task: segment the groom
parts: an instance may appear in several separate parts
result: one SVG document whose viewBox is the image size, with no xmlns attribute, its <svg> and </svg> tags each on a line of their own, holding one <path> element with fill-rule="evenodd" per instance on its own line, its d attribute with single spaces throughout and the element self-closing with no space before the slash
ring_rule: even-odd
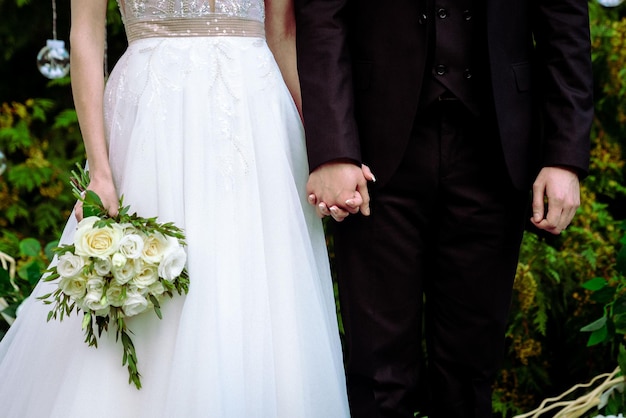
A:
<svg viewBox="0 0 626 418">
<path fill-rule="evenodd" d="M 298 61 L 311 174 L 308 183 L 309 200 L 321 215 L 336 218 L 334 237 L 342 314 L 346 332 L 345 358 L 352 417 L 410 417 L 430 404 L 429 418 L 491 417 L 491 387 L 500 365 L 505 327 L 530 188 L 532 183 L 532 224 L 556 235 L 568 226 L 579 204 L 579 179 L 587 171 L 593 102 L 587 1 L 579 0 L 296 0 Z M 360 164 L 366 163 L 378 178 L 369 188 Z M 422 329 L 426 340 L 426 356 L 422 355 Z"/>
</svg>

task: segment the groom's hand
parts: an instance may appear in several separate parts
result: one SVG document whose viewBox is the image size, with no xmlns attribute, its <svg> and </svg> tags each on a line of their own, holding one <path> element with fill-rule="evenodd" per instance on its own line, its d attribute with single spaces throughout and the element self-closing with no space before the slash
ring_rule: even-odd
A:
<svg viewBox="0 0 626 418">
<path fill-rule="evenodd" d="M 369 200 L 369 195 L 367 187 L 367 180 L 361 168 L 349 162 L 337 161 L 324 164 L 313 171 L 310 175 L 307 185 L 308 202 L 315 206 L 318 216 L 322 217 L 331 215 L 336 221 L 341 221 L 350 214 L 361 213 L 366 216 L 370 215 Z"/>
</svg>

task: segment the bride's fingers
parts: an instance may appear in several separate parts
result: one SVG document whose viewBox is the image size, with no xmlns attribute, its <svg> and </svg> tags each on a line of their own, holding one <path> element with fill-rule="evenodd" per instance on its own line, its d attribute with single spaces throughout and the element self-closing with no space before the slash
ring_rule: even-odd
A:
<svg viewBox="0 0 626 418">
<path fill-rule="evenodd" d="M 376 182 L 376 179 L 370 168 L 366 164 L 362 164 L 362 166 L 361 166 L 364 177 L 369 181 Z"/>
<path fill-rule="evenodd" d="M 83 205 L 81 201 L 79 201 L 75 204 L 74 208 L 75 216 L 78 222 L 80 222 L 83 218 Z"/>
</svg>

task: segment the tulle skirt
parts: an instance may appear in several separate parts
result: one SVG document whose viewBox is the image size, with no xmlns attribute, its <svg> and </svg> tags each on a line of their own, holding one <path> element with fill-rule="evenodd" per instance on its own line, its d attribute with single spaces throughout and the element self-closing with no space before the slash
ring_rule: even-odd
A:
<svg viewBox="0 0 626 418">
<path fill-rule="evenodd" d="M 0 345 L 0 415 L 5 418 L 44 417 L 283 417 L 349 417 L 334 301 L 322 225 L 306 202 L 304 187 L 308 173 L 302 127 L 296 109 L 265 41 L 258 38 L 212 37 L 205 38 L 151 38 L 133 42 L 117 64 L 108 81 L 105 93 L 105 117 L 111 165 L 119 192 L 131 209 L 146 217 L 158 216 L 160 221 L 173 221 L 187 231 L 188 268 L 191 283 L 188 295 L 164 300 L 162 321 L 150 312 L 129 319 L 144 385 L 140 391 L 129 385 L 127 372 L 121 361 L 121 345 L 114 342 L 114 333 L 102 337 L 98 349 L 86 346 L 81 328 L 82 315 L 46 323 L 48 308 L 35 298 L 50 291 L 54 284 L 40 283 Z M 71 242 L 76 225 L 71 217 L 62 236 L 62 242 Z"/>
</svg>

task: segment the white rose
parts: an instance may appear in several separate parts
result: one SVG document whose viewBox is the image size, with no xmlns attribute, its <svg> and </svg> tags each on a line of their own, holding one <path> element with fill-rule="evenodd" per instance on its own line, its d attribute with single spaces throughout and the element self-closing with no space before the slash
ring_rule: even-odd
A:
<svg viewBox="0 0 626 418">
<path fill-rule="evenodd" d="M 104 290 L 105 281 L 102 277 L 98 276 L 91 276 L 93 277 L 89 277 L 86 284 L 86 288 L 88 293 L 100 293 L 100 295 L 102 295 Z"/>
<path fill-rule="evenodd" d="M 114 269 L 123 267 L 126 264 L 127 260 L 126 256 L 120 253 L 114 253 L 111 259 L 112 265 Z"/>
<path fill-rule="evenodd" d="M 148 302 L 146 298 L 136 291 L 129 291 L 125 300 L 122 306 L 122 308 L 126 316 L 133 316 L 138 314 L 142 312 L 148 308 Z"/>
<path fill-rule="evenodd" d="M 110 311 L 110 305 L 107 304 L 104 308 L 97 310 L 94 312 L 96 316 L 104 317 L 108 316 L 108 315 Z"/>
<path fill-rule="evenodd" d="M 97 228 L 92 225 L 99 218 L 95 217 L 89 217 L 79 223 L 75 236 L 75 246 L 77 255 L 93 257 L 104 258 L 112 254 L 117 250 L 119 243 L 123 236 L 122 228 L 117 224 L 113 224 L 109 227 Z"/>
<path fill-rule="evenodd" d="M 86 254 L 87 250 L 84 247 L 84 243 L 82 239 L 86 232 L 92 229 L 95 222 L 99 220 L 99 217 L 94 216 L 84 218 L 78 223 L 74 238 L 74 243 L 77 254 Z"/>
<path fill-rule="evenodd" d="M 144 247 L 142 253 L 142 259 L 147 263 L 152 264 L 156 264 L 160 263 L 164 256 L 170 249 L 171 244 L 167 238 L 161 234 L 156 233 L 149 236 L 145 237 L 144 242 Z"/>
<path fill-rule="evenodd" d="M 107 258 L 96 258 L 93 263 L 95 273 L 98 275 L 103 277 L 107 275 L 111 272 L 112 263 L 110 257 L 105 257 Z"/>
<path fill-rule="evenodd" d="M 124 224 L 119 224 L 121 229 L 122 229 L 124 235 L 134 234 L 138 234 L 138 231 L 136 227 L 135 227 L 130 223 L 122 223 Z"/>
<path fill-rule="evenodd" d="M 119 284 L 115 283 L 111 283 L 106 292 L 106 296 L 109 304 L 115 307 L 121 307 L 126 299 L 125 293 L 123 289 Z"/>
<path fill-rule="evenodd" d="M 168 281 L 172 281 L 180 275 L 184 269 L 187 257 L 185 250 L 181 246 L 168 253 L 161 262 L 158 267 L 158 275 Z"/>
<path fill-rule="evenodd" d="M 63 277 L 74 277 L 81 273 L 85 263 L 83 258 L 72 253 L 68 251 L 66 252 L 58 258 L 57 269 L 58 274 Z"/>
<path fill-rule="evenodd" d="M 76 300 L 81 298 L 85 296 L 86 292 L 86 287 L 87 279 L 82 276 L 77 276 L 73 277 L 62 277 L 59 283 L 59 287 L 62 291 L 64 293 L 72 299 Z"/>
<path fill-rule="evenodd" d="M 113 264 L 112 271 L 115 281 L 118 285 L 123 285 L 129 282 L 136 274 L 138 270 L 136 260 L 126 260 L 125 264 L 119 267 L 116 267 L 115 263 Z"/>
<path fill-rule="evenodd" d="M 158 280 L 158 274 L 156 266 L 150 265 L 144 265 L 138 272 L 133 280 L 133 284 L 139 289 L 143 289 L 147 288 L 153 284 Z"/>
<path fill-rule="evenodd" d="M 144 240 L 140 235 L 136 234 L 130 234 L 123 236 L 119 244 L 119 252 L 126 257 L 131 259 L 135 259 L 140 257 L 142 253 L 144 246 Z"/>
<path fill-rule="evenodd" d="M 87 293 L 84 298 L 82 302 L 83 306 L 89 310 L 97 312 L 106 309 L 108 305 L 106 297 L 103 293 L 102 289 L 98 290 L 94 290 Z"/>
<path fill-rule="evenodd" d="M 162 295 L 165 291 L 165 287 L 163 285 L 161 281 L 158 281 L 150 285 L 148 289 L 148 293 L 153 295 L 157 297 L 157 298 Z"/>
</svg>

